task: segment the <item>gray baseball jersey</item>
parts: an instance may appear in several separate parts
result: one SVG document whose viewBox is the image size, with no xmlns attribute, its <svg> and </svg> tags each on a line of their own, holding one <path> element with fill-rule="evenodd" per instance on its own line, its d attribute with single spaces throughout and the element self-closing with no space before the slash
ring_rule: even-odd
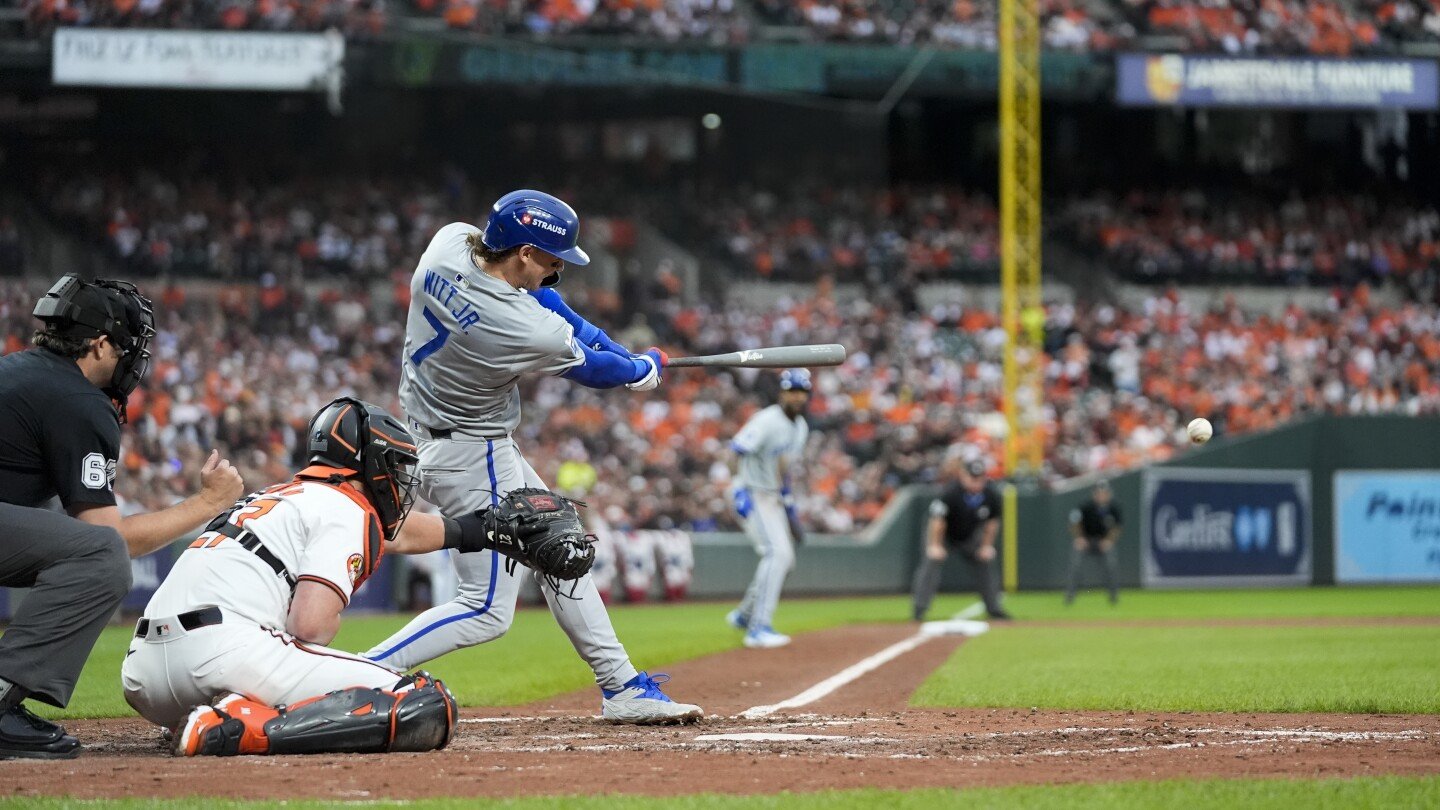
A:
<svg viewBox="0 0 1440 810">
<path fill-rule="evenodd" d="M 498 438 L 510 434 L 520 423 L 521 407 L 517 382 L 523 373 L 559 374 L 585 361 L 570 324 L 538 303 L 530 294 L 481 271 L 473 261 L 465 238 L 478 230 L 466 223 L 453 223 L 440 228 L 421 257 L 411 283 L 400 391 L 401 404 L 408 416 L 426 427 L 452 430 L 475 438 Z"/>
<path fill-rule="evenodd" d="M 786 416 L 780 404 L 774 404 L 756 413 L 742 428 L 732 441 L 732 446 L 741 453 L 737 473 L 738 484 L 754 491 L 777 491 L 781 489 L 779 459 L 783 456 L 792 462 L 800 461 L 808 436 L 808 424 L 803 416 L 793 420 Z"/>
</svg>

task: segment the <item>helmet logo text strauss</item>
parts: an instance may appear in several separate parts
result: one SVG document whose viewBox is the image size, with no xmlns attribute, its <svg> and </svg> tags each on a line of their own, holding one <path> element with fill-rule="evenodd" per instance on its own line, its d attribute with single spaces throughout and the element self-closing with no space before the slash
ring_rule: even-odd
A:
<svg viewBox="0 0 1440 810">
<path fill-rule="evenodd" d="M 532 212 L 526 211 L 520 215 L 519 219 L 520 223 L 524 225 L 538 227 L 542 229 L 561 236 L 568 235 L 568 229 L 562 226 L 554 224 L 540 217 L 534 215 Z"/>
</svg>

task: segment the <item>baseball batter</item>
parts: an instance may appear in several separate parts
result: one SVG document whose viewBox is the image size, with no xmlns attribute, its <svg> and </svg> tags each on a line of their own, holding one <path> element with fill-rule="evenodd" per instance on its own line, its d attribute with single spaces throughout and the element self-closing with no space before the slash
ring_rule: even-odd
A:
<svg viewBox="0 0 1440 810">
<path fill-rule="evenodd" d="M 353 593 L 376 569 L 384 552 L 424 553 L 442 548 L 472 550 L 500 548 L 526 559 L 519 547 L 537 555 L 532 562 L 555 576 L 572 578 L 594 559 L 573 508 L 551 493 L 532 493 L 519 516 L 510 503 L 452 520 L 424 514 L 405 521 L 414 497 L 415 440 L 399 421 L 375 405 L 341 398 L 319 411 L 306 431 L 311 464 L 291 480 L 250 495 L 217 517 L 182 555 L 147 605 L 120 673 L 128 703 L 151 722 L 174 730 L 174 753 L 185 756 L 284 753 L 419 751 L 443 748 L 452 735 L 457 706 L 445 686 L 422 672 L 409 676 L 365 658 L 326 648 L 339 629 L 340 615 Z"/>
<path fill-rule="evenodd" d="M 780 377 L 780 401 L 756 413 L 732 440 L 732 449 L 739 455 L 733 493 L 735 507 L 760 557 L 756 572 L 739 607 L 726 617 L 734 628 L 745 630 L 744 645 L 753 648 L 776 648 L 790 643 L 790 637 L 773 630 L 772 621 L 785 579 L 795 560 L 794 544 L 804 540 L 790 489 L 790 469 L 800 462 L 809 433 L 804 414 L 810 398 L 811 384 L 809 372 L 803 369 L 784 370 Z"/>
<path fill-rule="evenodd" d="M 566 263 L 586 265 L 590 259 L 577 245 L 579 219 L 571 206 L 546 193 L 521 189 L 497 200 L 482 233 L 462 222 L 441 227 L 420 259 L 412 280 L 400 396 L 411 429 L 419 438 L 420 494 L 451 518 L 491 505 L 516 487 L 543 485 L 512 437 L 522 418 L 518 381 L 526 374 L 558 375 L 590 387 L 650 391 L 659 385 L 665 357 L 658 349 L 635 355 L 571 310 L 553 289 Z M 398 633 L 365 653 L 369 659 L 406 670 L 456 649 L 490 641 L 504 635 L 512 621 L 520 585 L 514 566 L 505 566 L 495 553 L 456 554 L 459 594 L 455 600 L 422 613 Z M 647 723 L 680 722 L 704 716 L 699 706 L 673 702 L 659 689 L 660 680 L 636 669 L 619 640 L 589 575 L 560 591 L 543 578 L 540 585 L 553 614 L 581 657 L 589 664 L 602 691 L 602 716 L 614 722 Z"/>
</svg>

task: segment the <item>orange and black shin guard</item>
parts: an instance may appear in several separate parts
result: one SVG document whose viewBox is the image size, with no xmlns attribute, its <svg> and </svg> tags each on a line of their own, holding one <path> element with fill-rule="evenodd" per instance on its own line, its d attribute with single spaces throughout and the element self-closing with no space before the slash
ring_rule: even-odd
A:
<svg viewBox="0 0 1440 810">
<path fill-rule="evenodd" d="M 268 738 L 264 729 L 265 724 L 279 715 L 279 711 L 266 705 L 237 695 L 218 704 L 216 708 L 243 724 L 243 730 L 239 742 L 237 754 L 265 754 L 270 752 Z"/>
<path fill-rule="evenodd" d="M 441 682 L 418 678 L 406 682 L 395 691 L 360 687 L 341 690 L 285 707 L 263 723 L 262 732 L 272 754 L 320 753 L 373 753 L 393 751 L 426 751 L 444 748 L 453 733 L 456 711 L 455 699 Z"/>
</svg>

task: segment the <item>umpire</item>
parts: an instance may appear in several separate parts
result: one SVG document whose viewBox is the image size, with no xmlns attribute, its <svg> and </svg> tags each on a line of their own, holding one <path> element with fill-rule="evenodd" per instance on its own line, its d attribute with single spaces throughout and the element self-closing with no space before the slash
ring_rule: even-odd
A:
<svg viewBox="0 0 1440 810">
<path fill-rule="evenodd" d="M 931 504 L 926 536 L 925 556 L 915 575 L 913 585 L 913 619 L 922 621 L 939 587 L 943 565 L 951 549 L 957 551 L 970 563 L 989 617 L 996 620 L 1008 620 L 1012 618 L 1002 607 L 993 569 L 1001 509 L 1001 498 L 987 480 L 985 466 L 981 460 L 963 464 L 959 459 L 948 462 L 945 473 L 954 479 Z"/>
<path fill-rule="evenodd" d="M 1096 557 L 1102 562 L 1111 605 L 1119 603 L 1114 547 L 1123 525 L 1120 509 L 1113 501 L 1113 495 L 1107 482 L 1101 481 L 1095 488 L 1090 499 L 1071 512 L 1070 521 L 1073 547 L 1064 603 L 1068 605 L 1073 603 L 1077 590 L 1081 568 L 1086 557 Z"/>
<path fill-rule="evenodd" d="M 0 586 L 31 589 L 0 639 L 0 758 L 73 759 L 81 744 L 61 728 L 32 714 L 21 701 L 30 698 L 64 708 L 96 640 L 131 586 L 129 557 L 147 554 L 201 524 L 243 494 L 239 474 L 213 451 L 202 472 L 202 492 L 160 512 L 121 517 L 113 490 L 126 401 L 147 370 L 154 331 L 150 302 L 130 283 L 111 281 L 85 282 L 72 273 L 58 281 L 36 305 L 34 314 L 45 326 L 34 334 L 35 348 L 0 358 Z M 53 510 L 57 499 L 66 514 Z"/>
</svg>

